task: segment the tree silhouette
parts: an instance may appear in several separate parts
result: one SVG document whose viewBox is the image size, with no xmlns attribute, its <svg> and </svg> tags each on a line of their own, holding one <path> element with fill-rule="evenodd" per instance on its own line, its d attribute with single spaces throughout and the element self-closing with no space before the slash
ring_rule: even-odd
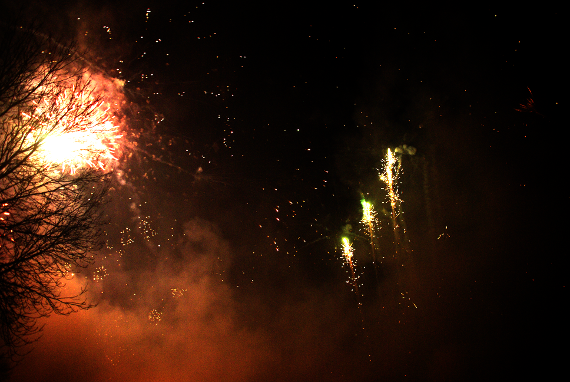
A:
<svg viewBox="0 0 570 382">
<path fill-rule="evenodd" d="M 28 345 L 39 338 L 42 327 L 37 320 L 55 313 L 65 315 L 91 306 L 84 298 L 84 288 L 78 293 L 66 295 L 62 288 L 78 267 L 86 267 L 92 260 L 91 253 L 99 247 L 102 224 L 100 212 L 108 186 L 108 175 L 98 167 L 103 159 L 96 153 L 89 158 L 93 166 L 76 166 L 52 160 L 45 148 L 50 137 L 80 130 L 89 120 L 92 125 L 102 121 L 101 110 L 102 99 L 95 94 L 93 84 L 86 71 L 84 63 L 72 45 L 61 43 L 30 28 L 10 27 L 0 23 L 0 347 L 2 356 L 17 361 L 29 349 Z"/>
</svg>

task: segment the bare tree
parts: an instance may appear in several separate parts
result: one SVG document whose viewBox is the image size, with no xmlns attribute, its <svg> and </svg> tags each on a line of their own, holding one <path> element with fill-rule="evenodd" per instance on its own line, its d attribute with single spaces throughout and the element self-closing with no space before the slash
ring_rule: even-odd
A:
<svg viewBox="0 0 570 382">
<path fill-rule="evenodd" d="M 54 134 L 61 135 L 82 128 L 82 124 L 102 118 L 100 114 L 101 99 L 93 91 L 93 86 L 73 46 L 62 44 L 29 28 L 13 28 L 0 24 L 0 347 L 2 356 L 17 359 L 28 349 L 27 345 L 39 338 L 41 330 L 38 319 L 54 314 L 67 314 L 92 306 L 84 299 L 83 290 L 78 294 L 65 295 L 61 289 L 76 267 L 86 267 L 92 260 L 91 254 L 99 247 L 101 230 L 100 207 L 108 188 L 107 175 L 99 169 L 87 166 L 67 169 L 49 158 L 44 146 Z M 92 163 L 101 159 L 91 153 Z"/>
</svg>

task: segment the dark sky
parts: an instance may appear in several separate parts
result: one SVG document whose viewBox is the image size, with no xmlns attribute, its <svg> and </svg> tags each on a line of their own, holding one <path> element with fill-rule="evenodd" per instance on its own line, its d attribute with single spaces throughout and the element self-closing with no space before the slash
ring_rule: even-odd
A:
<svg viewBox="0 0 570 382">
<path fill-rule="evenodd" d="M 88 56 L 91 69 L 125 81 L 124 143 L 108 207 L 107 247 L 96 255 L 96 263 L 75 278 L 68 288 L 87 282 L 95 308 L 66 317 L 47 318 L 43 337 L 14 371 L 12 381 L 281 381 L 480 380 L 484 378 L 552 378 L 561 371 L 562 354 L 559 348 L 568 335 L 561 318 L 566 294 L 565 252 L 557 248 L 567 203 L 561 183 L 564 146 L 562 125 L 562 16 L 554 10 L 414 7 L 322 2 L 257 3 L 199 1 L 180 6 L 162 2 L 84 2 L 48 6 L 40 3 L 21 17 L 39 15 L 47 31 L 77 40 Z M 401 199 L 400 245 L 395 245 L 385 184 L 378 177 L 387 151 L 405 145 L 415 147 L 415 155 L 402 155 L 398 185 Z M 374 263 L 360 204 L 363 195 L 378 211 Z M 352 290 L 350 271 L 342 260 L 341 237 L 346 234 L 353 242 L 359 292 Z M 534 108 L 520 109 L 532 97 Z"/>
</svg>

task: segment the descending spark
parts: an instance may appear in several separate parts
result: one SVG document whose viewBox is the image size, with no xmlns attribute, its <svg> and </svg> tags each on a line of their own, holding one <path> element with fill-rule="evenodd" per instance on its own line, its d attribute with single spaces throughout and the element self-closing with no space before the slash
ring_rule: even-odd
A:
<svg viewBox="0 0 570 382">
<path fill-rule="evenodd" d="M 357 297 L 359 296 L 357 279 L 358 279 L 354 270 L 355 262 L 353 259 L 353 248 L 348 238 L 344 237 L 342 239 L 343 258 L 348 265 L 351 272 L 351 282 Z M 360 301 L 357 303 L 360 305 Z"/>
<path fill-rule="evenodd" d="M 68 172 L 72 174 L 82 167 L 92 167 L 106 170 L 109 164 L 117 159 L 118 142 L 121 137 L 116 116 L 122 99 L 122 84 L 102 77 L 86 76 L 79 80 L 68 80 L 62 74 L 62 79 L 56 79 L 55 83 L 39 87 L 40 99 L 32 102 L 29 109 L 22 113 L 23 118 L 32 127 L 27 139 L 31 143 L 36 142 L 40 144 L 35 159 L 49 168 L 61 167 L 61 173 Z"/>
</svg>

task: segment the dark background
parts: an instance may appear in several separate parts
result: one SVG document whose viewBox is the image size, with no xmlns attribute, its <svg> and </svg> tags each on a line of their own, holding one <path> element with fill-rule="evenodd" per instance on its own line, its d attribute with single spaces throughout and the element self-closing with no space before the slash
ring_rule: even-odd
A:
<svg viewBox="0 0 570 382">
<path fill-rule="evenodd" d="M 36 4 L 30 9 L 8 4 L 3 7 L 23 21 L 34 19 L 56 35 L 76 39 L 88 55 L 91 69 L 125 80 L 124 145 L 108 213 L 107 249 L 98 254 L 96 263 L 77 278 L 90 283 L 91 297 L 99 306 L 87 312 L 47 320 L 44 337 L 14 371 L 13 381 L 100 380 L 294 381 L 475 380 L 490 378 L 551 378 L 561 371 L 563 343 L 568 339 L 561 311 L 566 297 L 566 253 L 561 245 L 567 201 L 562 181 L 565 146 L 562 91 L 562 16 L 554 9 L 500 9 L 476 7 L 395 6 L 321 2 L 251 3 L 204 1 L 180 5 L 167 2 L 68 2 L 57 5 Z M 387 149 L 405 145 L 417 148 L 415 156 L 403 155 L 399 182 L 408 251 L 394 249 L 385 189 L 377 176 Z M 362 195 L 374 203 L 379 219 L 376 253 L 383 260 L 374 268 L 364 226 L 360 225 Z M 347 233 L 354 243 L 360 293 L 353 292 L 341 258 L 340 239 Z M 153 309 L 162 313 L 159 324 L 149 318 Z M 103 265 L 106 276 L 99 282 L 92 281 Z M 532 97 L 534 108 L 522 109 Z"/>
</svg>

